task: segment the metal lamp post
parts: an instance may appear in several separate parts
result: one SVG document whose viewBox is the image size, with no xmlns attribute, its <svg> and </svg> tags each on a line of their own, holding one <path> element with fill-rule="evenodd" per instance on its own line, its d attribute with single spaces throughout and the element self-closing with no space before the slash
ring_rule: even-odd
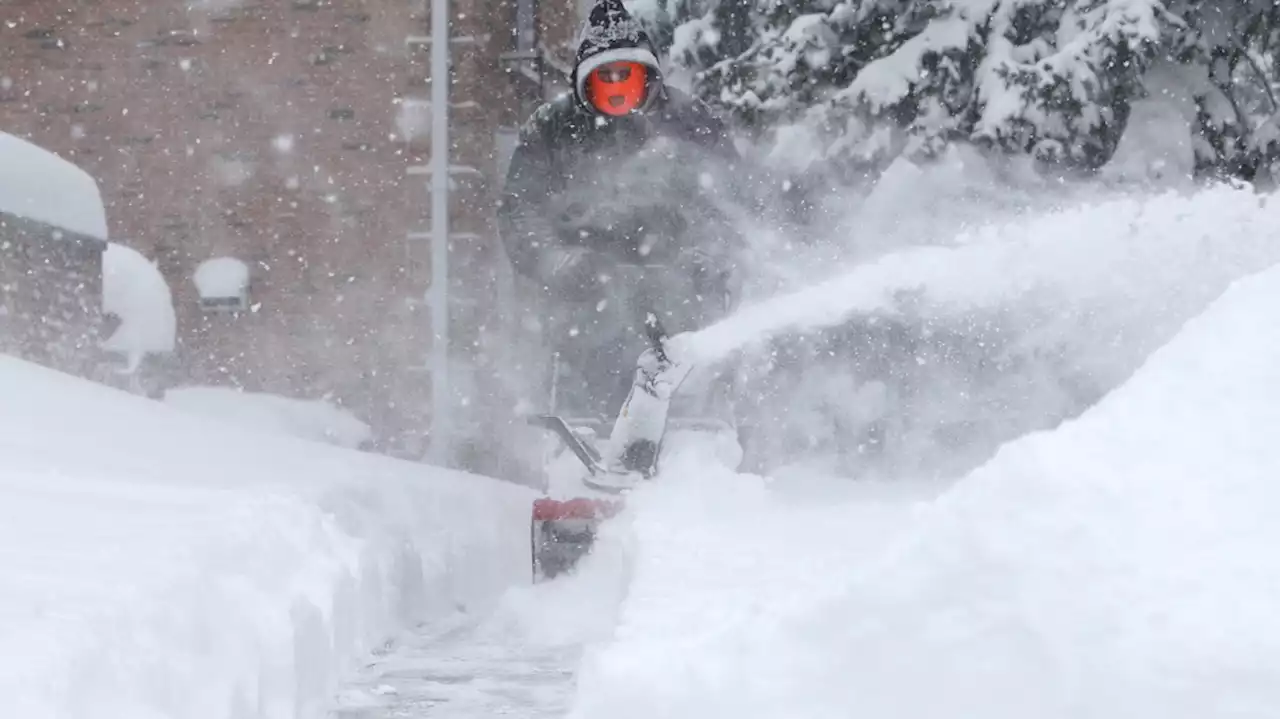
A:
<svg viewBox="0 0 1280 719">
<path fill-rule="evenodd" d="M 431 267 L 431 283 L 426 298 L 431 309 L 432 341 L 431 361 L 432 425 L 428 458 L 431 463 L 442 465 L 449 463 L 452 423 L 450 400 L 449 364 L 449 184 L 450 139 L 449 134 L 449 91 L 450 73 L 449 0 L 432 0 L 431 25 L 432 48 L 431 61 L 432 150 L 431 163 L 432 192 Z"/>
</svg>

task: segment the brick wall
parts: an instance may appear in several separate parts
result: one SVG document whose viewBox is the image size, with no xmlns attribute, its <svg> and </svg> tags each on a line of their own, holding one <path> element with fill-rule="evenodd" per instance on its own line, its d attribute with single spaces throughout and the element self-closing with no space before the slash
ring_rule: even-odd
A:
<svg viewBox="0 0 1280 719">
<path fill-rule="evenodd" d="M 421 371 L 430 346 L 427 308 L 421 302 L 430 274 L 428 242 L 407 238 L 430 229 L 429 179 L 410 170 L 430 163 L 423 102 L 430 94 L 429 46 L 406 42 L 407 36 L 429 36 L 429 3 L 388 0 L 110 0 L 58 3 L 42 0 L 0 0 L 0 128 L 56 152 L 94 175 L 102 188 L 113 239 L 157 259 L 177 302 L 179 358 L 188 382 L 228 384 L 298 396 L 331 395 L 387 434 L 418 434 L 428 421 L 429 377 Z M 452 164 L 479 169 L 475 182 L 460 176 L 453 204 L 453 337 L 481 377 L 500 361 L 509 271 L 492 222 L 499 184 L 494 134 L 521 122 L 526 111 L 499 56 L 513 47 L 514 0 L 453 0 L 454 35 L 475 37 L 475 45 L 455 45 L 453 92 Z M 252 268 L 252 311 L 234 315 L 203 313 L 190 277 L 201 260 L 224 255 L 240 258 Z M 541 0 L 542 31 L 557 48 L 573 34 L 575 0 Z"/>
</svg>

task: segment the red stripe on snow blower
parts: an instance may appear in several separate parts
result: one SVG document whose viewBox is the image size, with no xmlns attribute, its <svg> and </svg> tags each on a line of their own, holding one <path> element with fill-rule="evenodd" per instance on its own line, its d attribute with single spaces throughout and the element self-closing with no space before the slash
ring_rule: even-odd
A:
<svg viewBox="0 0 1280 719">
<path fill-rule="evenodd" d="M 616 502 L 583 498 L 577 498 L 563 501 L 545 498 L 534 501 L 533 516 L 534 520 L 547 521 L 573 519 L 591 519 L 612 517 L 620 511 L 620 504 Z"/>
</svg>

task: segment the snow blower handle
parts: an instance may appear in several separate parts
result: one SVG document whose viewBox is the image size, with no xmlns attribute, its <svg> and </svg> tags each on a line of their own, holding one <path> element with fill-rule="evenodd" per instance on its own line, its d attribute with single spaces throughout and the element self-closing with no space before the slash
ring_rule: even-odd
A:
<svg viewBox="0 0 1280 719">
<path fill-rule="evenodd" d="M 652 310 L 646 310 L 644 325 L 645 335 L 660 362 L 670 362 L 667 352 L 666 344 L 669 336 L 658 314 Z"/>
<path fill-rule="evenodd" d="M 633 308 L 637 320 L 641 323 L 645 337 L 659 360 L 663 362 L 668 362 L 666 343 L 669 337 L 660 316 L 659 304 L 648 293 L 657 289 L 645 283 L 646 275 L 656 274 L 661 275 L 672 270 L 669 266 L 661 264 L 645 264 L 627 263 L 626 268 L 628 284 L 634 289 L 641 290 L 633 299 L 636 303 Z"/>
</svg>

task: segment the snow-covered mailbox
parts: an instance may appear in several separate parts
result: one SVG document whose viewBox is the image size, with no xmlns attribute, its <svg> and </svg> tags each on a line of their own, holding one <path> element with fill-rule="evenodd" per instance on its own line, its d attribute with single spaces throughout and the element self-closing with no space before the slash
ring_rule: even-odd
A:
<svg viewBox="0 0 1280 719">
<path fill-rule="evenodd" d="M 0 351 L 71 373 L 91 375 L 98 365 L 102 312 L 102 263 L 108 240 L 106 216 L 98 184 L 83 170 L 52 153 L 12 135 L 0 132 Z"/>
<path fill-rule="evenodd" d="M 248 267 L 243 261 L 230 257 L 219 257 L 204 261 L 197 268 L 193 277 L 202 307 L 207 312 L 238 312 L 247 310 L 249 306 L 250 272 Z"/>
</svg>

